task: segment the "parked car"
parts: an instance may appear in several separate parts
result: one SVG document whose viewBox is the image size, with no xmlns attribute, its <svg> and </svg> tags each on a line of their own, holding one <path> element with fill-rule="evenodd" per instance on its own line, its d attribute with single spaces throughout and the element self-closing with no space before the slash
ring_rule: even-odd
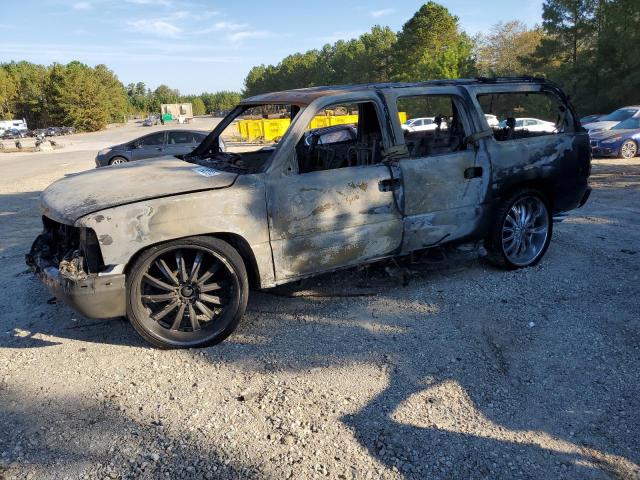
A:
<svg viewBox="0 0 640 480">
<path fill-rule="evenodd" d="M 531 132 L 554 133 L 556 129 L 556 125 L 552 122 L 547 121 L 534 118 L 514 118 L 513 121 L 515 131 L 524 130 Z M 509 119 L 500 122 L 499 125 L 502 128 L 507 128 L 509 125 Z"/>
<path fill-rule="evenodd" d="M 638 154 L 640 141 L 640 118 L 630 118 L 619 123 L 609 130 L 592 133 L 590 136 L 593 155 L 597 157 L 606 157 L 633 158 Z"/>
<path fill-rule="evenodd" d="M 605 116 L 601 114 L 594 114 L 592 115 L 588 115 L 580 119 L 580 123 L 583 125 L 587 125 L 587 124 L 597 122 L 601 117 Z"/>
<path fill-rule="evenodd" d="M 595 122 L 583 124 L 584 128 L 591 134 L 600 131 L 609 130 L 622 121 L 632 118 L 640 117 L 640 106 L 630 106 L 621 108 L 611 113 L 600 118 Z"/>
<path fill-rule="evenodd" d="M 207 133 L 198 131 L 188 130 L 169 130 L 152 133 L 126 143 L 109 147 L 99 151 L 95 159 L 96 167 L 101 167 L 126 163 L 132 161 L 158 157 L 169 155 L 183 155 L 189 153 L 206 138 Z"/>
<path fill-rule="evenodd" d="M 485 118 L 487 121 L 488 125 L 492 128 L 497 128 L 501 125 L 496 115 L 490 114 L 484 114 Z"/>
<path fill-rule="evenodd" d="M 439 123 L 437 117 L 427 117 L 425 118 L 417 118 L 409 119 L 401 125 L 402 129 L 406 131 L 415 132 L 434 130 L 436 130 L 439 124 L 441 129 L 446 129 L 447 125 L 446 120 L 441 118 Z"/>
<path fill-rule="evenodd" d="M 554 84 L 537 79 L 515 78 L 325 87 L 270 93 L 244 99 L 192 153 L 69 175 L 48 187 L 41 196 L 43 227 L 25 260 L 59 300 L 64 300 L 86 317 L 107 318 L 126 315 L 140 335 L 154 345 L 166 348 L 193 348 L 220 342 L 234 331 L 245 311 L 250 287 L 267 288 L 320 274 L 455 242 L 483 241 L 490 261 L 507 269 L 525 268 L 541 261 L 552 237 L 553 215 L 582 206 L 589 199 L 590 142 L 565 94 Z M 555 132 L 544 135 L 521 130 L 514 138 L 503 139 L 499 130 L 484 130 L 483 104 L 523 104 L 519 96 L 552 101 L 561 117 Z M 220 151 L 220 136 L 247 112 L 286 106 L 292 121 L 276 148 L 245 151 L 227 143 L 225 152 Z M 357 135 L 352 141 L 323 142 L 321 153 L 306 142 L 308 127 L 320 112 L 348 104 L 358 109 Z M 404 132 L 397 115 L 409 101 L 427 117 L 433 96 L 448 103 L 452 115 L 447 131 Z M 516 97 L 501 103 L 500 96 Z"/>
<path fill-rule="evenodd" d="M 3 140 L 4 139 L 17 139 L 26 137 L 26 131 L 11 127 L 11 128 L 6 129 L 2 135 Z"/>
<path fill-rule="evenodd" d="M 149 116 L 143 121 L 142 125 L 145 126 L 154 126 L 159 124 L 161 119 L 157 116 Z"/>
</svg>

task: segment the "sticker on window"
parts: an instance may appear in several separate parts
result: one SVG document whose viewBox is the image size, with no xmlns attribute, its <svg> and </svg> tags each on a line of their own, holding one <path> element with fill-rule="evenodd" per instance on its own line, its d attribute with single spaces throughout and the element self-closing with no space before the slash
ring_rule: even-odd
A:
<svg viewBox="0 0 640 480">
<path fill-rule="evenodd" d="M 208 177 L 212 177 L 221 173 L 220 171 L 211 168 L 205 167 L 198 167 L 191 169 L 195 172 L 203 176 Z"/>
</svg>

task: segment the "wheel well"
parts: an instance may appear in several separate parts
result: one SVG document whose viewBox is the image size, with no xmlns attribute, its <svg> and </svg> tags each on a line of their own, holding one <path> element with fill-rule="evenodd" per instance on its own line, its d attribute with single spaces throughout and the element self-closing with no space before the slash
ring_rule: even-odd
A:
<svg viewBox="0 0 640 480">
<path fill-rule="evenodd" d="M 110 158 L 108 164 L 110 165 L 113 161 L 114 160 L 118 158 L 121 158 L 128 162 L 129 160 L 125 157 L 122 155 L 114 155 L 114 156 Z"/>
<path fill-rule="evenodd" d="M 239 235 L 226 232 L 220 232 L 218 233 L 198 235 L 196 236 L 203 236 L 214 237 L 226 242 L 235 248 L 240 255 L 245 265 L 248 276 L 249 284 L 251 288 L 260 288 L 260 275 L 255 257 L 251 248 L 245 239 Z M 159 242 L 145 247 L 136 252 L 129 260 L 124 270 L 125 274 L 129 273 L 131 267 L 142 253 L 148 249 L 162 244 L 167 242 Z M 166 241 L 180 240 L 178 237 Z M 181 237 L 184 238 L 190 237 Z"/>
<path fill-rule="evenodd" d="M 502 199 L 506 198 L 519 191 L 526 189 L 534 189 L 540 191 L 545 197 L 549 205 L 550 210 L 553 211 L 554 207 L 555 195 L 553 185 L 550 180 L 542 179 L 537 179 L 533 180 L 528 180 L 512 185 L 501 193 L 500 198 Z"/>
<path fill-rule="evenodd" d="M 256 260 L 252 250 L 249 244 L 242 236 L 231 233 L 222 232 L 209 235 L 210 236 L 218 238 L 228 243 L 236 249 L 240 255 L 245 265 L 249 279 L 249 284 L 251 288 L 260 288 L 260 276 Z"/>
</svg>

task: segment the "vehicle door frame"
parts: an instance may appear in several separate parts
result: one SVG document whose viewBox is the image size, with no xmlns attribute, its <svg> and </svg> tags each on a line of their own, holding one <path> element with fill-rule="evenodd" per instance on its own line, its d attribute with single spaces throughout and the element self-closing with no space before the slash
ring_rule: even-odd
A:
<svg viewBox="0 0 640 480">
<path fill-rule="evenodd" d="M 402 254 L 409 252 L 435 246 L 446 241 L 459 240 L 474 236 L 486 229 L 488 191 L 492 173 L 490 160 L 483 139 L 492 132 L 483 116 L 482 122 L 477 118 L 478 110 L 464 87 L 454 85 L 434 85 L 386 89 L 384 93 L 398 148 L 400 154 L 393 159 L 398 163 L 411 161 L 400 123 L 397 103 L 400 98 L 427 96 L 449 96 L 454 100 L 466 135 L 467 150 L 471 150 L 474 156 L 473 164 L 468 167 L 482 172 L 479 180 L 475 178 L 469 180 L 474 183 L 471 188 L 473 196 L 477 199 L 477 204 L 466 206 L 462 208 L 435 210 L 410 216 L 406 214 L 407 181 L 401 173 L 404 194 L 400 202 L 403 213 L 404 231 Z M 454 155 L 457 151 L 449 154 L 433 156 L 429 158 L 443 158 L 447 155 Z M 461 181 L 466 172 L 459 172 Z M 465 190 L 470 190 L 469 185 L 465 185 Z"/>
<path fill-rule="evenodd" d="M 572 198 L 571 185 L 580 188 L 585 179 L 576 177 L 576 171 L 584 170 L 580 165 L 580 157 L 592 155 L 588 133 L 580 126 L 579 119 L 568 98 L 558 88 L 546 83 L 520 83 L 515 85 L 507 83 L 497 83 L 466 86 L 471 101 L 479 113 L 484 113 L 477 97 L 481 95 L 500 94 L 519 94 L 534 93 L 551 95 L 567 109 L 567 129 L 561 134 L 542 135 L 498 141 L 492 135 L 483 139 L 483 143 L 492 165 L 492 176 L 489 190 L 492 200 L 498 199 L 519 185 L 535 182 L 545 183 L 554 195 L 553 211 L 562 211 L 567 209 L 564 204 L 571 201 L 564 198 L 563 190 L 568 191 L 567 198 Z"/>
<path fill-rule="evenodd" d="M 134 141 L 134 144 L 136 144 L 141 140 L 147 137 L 161 133 L 163 136 L 163 142 L 159 148 L 155 145 L 149 145 L 148 148 L 154 147 L 156 151 L 158 151 L 163 155 L 166 148 L 167 142 L 167 137 L 168 131 L 155 131 L 157 132 L 152 132 L 139 138 Z M 135 153 L 139 148 L 137 147 L 132 150 L 132 155 L 134 160 L 142 160 L 150 158 L 154 158 L 156 156 L 162 156 L 160 155 L 152 155 L 141 158 L 136 158 Z M 144 145 L 141 149 L 145 149 Z"/>
<path fill-rule="evenodd" d="M 385 168 L 385 173 L 389 168 L 381 161 L 375 165 L 357 166 L 303 173 L 299 173 L 296 146 L 303 137 L 307 127 L 318 112 L 334 104 L 373 103 L 380 125 L 383 155 L 386 150 L 394 145 L 393 135 L 389 121 L 387 107 L 383 97 L 378 90 L 371 90 L 341 93 L 319 97 L 304 107 L 293 120 L 290 127 L 277 148 L 270 164 L 265 171 L 266 198 L 270 240 L 274 259 L 274 269 L 277 283 L 282 283 L 301 278 L 395 255 L 401 246 L 402 234 L 402 216 L 396 208 L 397 204 L 393 196 L 398 192 L 390 191 L 390 200 L 394 210 L 388 213 L 397 219 L 397 229 L 391 233 L 394 227 L 379 230 L 389 234 L 388 247 L 383 247 L 384 251 L 376 251 L 374 255 L 361 257 L 357 259 L 346 256 L 343 264 L 326 267 L 322 266 L 315 270 L 297 274 L 284 275 L 278 264 L 287 264 L 283 261 L 287 244 L 295 236 L 287 237 L 283 235 L 282 225 L 286 220 L 281 221 L 282 213 L 278 212 L 275 197 L 277 188 L 286 188 L 302 175 L 308 176 L 325 174 L 329 177 L 350 171 L 356 172 L 360 169 Z M 371 239 L 375 251 L 376 245 L 384 245 L 385 239 L 377 239 L 372 230 Z M 324 185 L 328 190 L 331 186 L 329 181 Z M 360 212 L 362 216 L 373 212 Z M 391 179 L 391 173 L 384 177 Z M 345 226 L 343 231 L 352 226 Z M 318 185 L 319 191 L 323 185 Z M 355 183 L 352 188 L 357 189 Z M 372 188 L 378 188 L 377 184 Z M 341 245 L 335 245 L 339 249 Z"/>
</svg>

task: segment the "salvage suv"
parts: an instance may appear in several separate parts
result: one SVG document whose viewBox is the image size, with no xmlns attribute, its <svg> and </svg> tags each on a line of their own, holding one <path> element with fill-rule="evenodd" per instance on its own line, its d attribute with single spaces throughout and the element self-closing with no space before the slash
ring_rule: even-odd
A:
<svg viewBox="0 0 640 480">
<path fill-rule="evenodd" d="M 268 288 L 314 275 L 446 244 L 483 240 L 490 261 L 509 270 L 538 264 L 550 244 L 554 215 L 582 206 L 588 200 L 591 156 L 590 142 L 566 96 L 558 87 L 542 79 L 518 78 L 447 80 L 418 83 L 317 87 L 260 95 L 243 100 L 191 154 L 142 161 L 71 175 L 52 184 L 42 194 L 43 233 L 36 239 L 26 260 L 52 292 L 88 318 L 127 317 L 142 337 L 160 348 L 200 347 L 220 342 L 236 328 L 246 308 L 250 288 Z M 352 122 L 356 134 L 329 136 L 322 141 L 308 141 L 310 129 Z M 515 117 L 531 117 L 553 122 L 556 128 L 541 132 L 514 128 Z M 401 118 L 434 118 L 438 128 L 415 132 L 402 129 Z M 266 143 L 269 130 L 286 126 L 276 143 Z M 506 126 L 491 129 L 484 115 L 495 115 Z M 255 137 L 247 142 L 249 129 Z"/>
</svg>

